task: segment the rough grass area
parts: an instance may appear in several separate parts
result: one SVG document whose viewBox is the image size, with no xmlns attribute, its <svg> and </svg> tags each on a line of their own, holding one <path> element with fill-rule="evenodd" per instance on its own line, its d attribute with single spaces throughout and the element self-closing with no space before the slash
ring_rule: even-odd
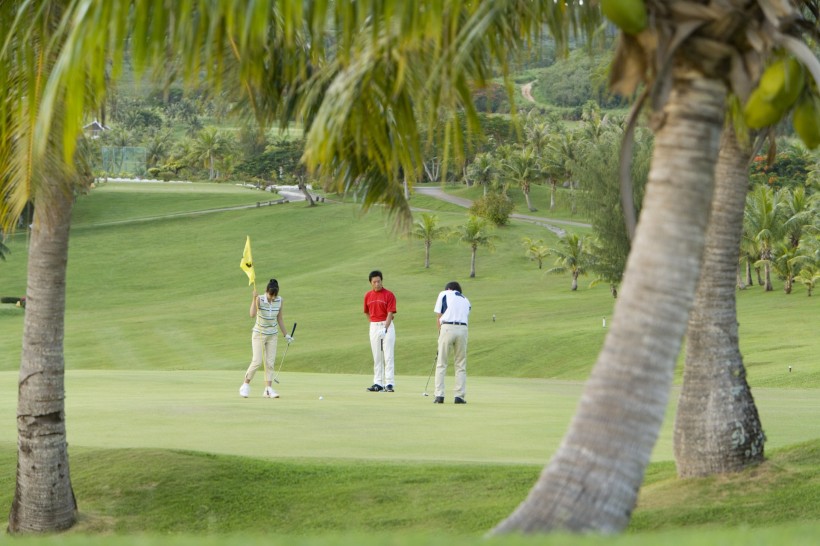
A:
<svg viewBox="0 0 820 546">
<path fill-rule="evenodd" d="M 424 537 L 447 536 L 454 541 L 480 538 L 519 503 L 541 471 L 535 466 L 418 464 L 325 461 L 285 462 L 191 452 L 147 449 L 117 450 L 76 450 L 72 457 L 72 480 L 80 503 L 81 521 L 64 538 L 149 533 L 153 535 L 226 535 L 221 544 L 232 544 L 231 535 L 241 534 L 245 538 L 317 537 L 314 544 L 335 544 L 374 533 L 394 544 L 415 544 Z M 707 543 L 734 544 L 740 538 L 756 537 L 747 544 L 771 544 L 758 539 L 779 528 L 794 540 L 777 540 L 778 544 L 808 544 L 805 529 L 820 530 L 816 518 L 820 497 L 820 440 L 777 451 L 764 464 L 736 475 L 703 479 L 677 480 L 672 464 L 650 464 L 648 478 L 627 536 L 618 538 L 620 544 L 648 544 L 649 538 L 672 537 L 663 544 L 698 544 L 691 539 L 698 536 Z M 13 481 L 6 471 L 0 479 L 0 503 L 10 504 Z M 7 470 L 15 457 L 13 444 L 0 444 L 0 464 Z M 576 537 L 568 542 L 552 542 L 554 538 L 529 539 L 538 544 L 587 544 Z M 520 544 L 505 538 L 499 544 Z"/>
</svg>

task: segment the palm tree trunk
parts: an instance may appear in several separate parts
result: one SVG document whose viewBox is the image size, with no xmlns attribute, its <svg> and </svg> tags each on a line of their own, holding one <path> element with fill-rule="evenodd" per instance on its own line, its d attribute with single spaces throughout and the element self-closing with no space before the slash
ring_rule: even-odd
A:
<svg viewBox="0 0 820 546">
<path fill-rule="evenodd" d="M 77 508 L 69 473 L 64 406 L 64 358 L 63 354 L 65 291 L 69 231 L 73 197 L 55 188 L 50 195 L 37 195 L 29 254 L 23 346 L 18 387 L 17 427 L 18 431 L 18 455 L 15 493 L 10 513 L 8 530 L 12 533 L 44 533 L 67 529 L 75 523 Z"/>
<path fill-rule="evenodd" d="M 666 411 L 674 371 L 698 279 L 724 111 L 725 87 L 717 81 L 696 77 L 692 79 L 677 78 L 664 109 L 664 123 L 656 132 L 654 154 L 641 215 L 625 270 L 622 294 L 615 306 L 612 324 L 568 431 L 556 453 L 525 500 L 506 520 L 499 524 L 494 532 L 540 532 L 559 529 L 577 532 L 619 532 L 627 526 Z"/>
<path fill-rule="evenodd" d="M 430 258 L 430 254 L 431 242 L 432 241 L 429 240 L 425 241 L 425 268 L 429 268 Z"/>
<path fill-rule="evenodd" d="M 533 212 L 537 210 L 532 206 L 529 185 L 525 185 L 522 189 L 523 189 L 528 210 L 531 212 Z"/>
<path fill-rule="evenodd" d="M 573 271 L 572 275 L 572 279 L 571 290 L 573 291 L 577 291 L 578 283 L 577 279 L 578 279 L 579 274 L 577 271 Z"/>
<path fill-rule="evenodd" d="M 555 181 L 551 181 L 550 200 L 550 211 L 553 211 L 555 209 L 556 199 L 555 200 L 556 194 L 556 183 Z"/>
<path fill-rule="evenodd" d="M 765 292 L 773 291 L 773 286 L 771 280 L 771 268 L 768 262 L 764 264 L 765 280 Z"/>
<path fill-rule="evenodd" d="M 751 287 L 753 286 L 753 281 L 752 272 L 751 261 L 747 256 L 746 261 L 745 267 L 746 277 L 746 286 Z"/>
<path fill-rule="evenodd" d="M 317 206 L 314 199 L 303 180 L 300 178 L 298 181 L 297 186 L 305 197 L 307 203 L 309 207 Z"/>
<path fill-rule="evenodd" d="M 765 439 L 756 406 L 746 379 L 746 372 L 739 348 L 735 285 L 748 183 L 748 155 L 738 144 L 734 128 L 731 124 L 724 130 L 715 177 L 715 193 L 706 240 L 701 276 L 688 326 L 683 384 L 677 410 L 674 433 L 674 449 L 678 475 L 682 477 L 695 477 L 738 471 L 763 460 Z"/>
<path fill-rule="evenodd" d="M 473 244 L 471 251 L 471 265 L 470 278 L 474 278 L 476 273 L 476 266 L 475 268 L 476 260 L 477 246 Z"/>
</svg>

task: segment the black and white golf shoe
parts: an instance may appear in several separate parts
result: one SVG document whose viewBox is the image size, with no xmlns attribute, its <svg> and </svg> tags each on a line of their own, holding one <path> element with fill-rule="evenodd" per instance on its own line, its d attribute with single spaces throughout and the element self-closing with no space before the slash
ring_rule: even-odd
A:
<svg viewBox="0 0 820 546">
<path fill-rule="evenodd" d="M 385 389 L 381 385 L 377 384 L 373 384 L 372 386 L 367 388 L 366 390 L 372 392 L 379 392 Z"/>
</svg>

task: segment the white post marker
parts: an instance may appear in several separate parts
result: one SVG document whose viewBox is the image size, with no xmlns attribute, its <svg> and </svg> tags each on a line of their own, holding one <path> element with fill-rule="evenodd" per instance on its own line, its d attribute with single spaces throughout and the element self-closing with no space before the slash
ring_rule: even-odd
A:
<svg viewBox="0 0 820 546">
<path fill-rule="evenodd" d="M 606 319 L 605 316 L 602 320 L 602 327 L 606 328 Z"/>
</svg>

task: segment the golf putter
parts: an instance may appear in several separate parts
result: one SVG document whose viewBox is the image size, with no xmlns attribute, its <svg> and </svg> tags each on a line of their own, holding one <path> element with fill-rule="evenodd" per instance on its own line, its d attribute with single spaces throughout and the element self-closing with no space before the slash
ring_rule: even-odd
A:
<svg viewBox="0 0 820 546">
<path fill-rule="evenodd" d="M 430 395 L 426 392 L 429 386 L 429 382 L 435 369 L 437 362 L 438 355 L 438 351 L 437 350 L 436 356 L 433 363 L 433 367 L 431 369 L 429 374 L 428 375 L 427 381 L 423 394 L 424 397 L 428 397 Z"/>
<path fill-rule="evenodd" d="M 284 352 L 282 359 L 280 363 L 279 371 L 277 371 L 273 379 L 276 384 L 279 384 L 278 376 L 282 369 L 287 352 L 290 344 L 288 343 Z M 297 324 L 295 321 L 290 336 L 293 337 Z"/>
<path fill-rule="evenodd" d="M 382 385 L 384 389 L 380 392 L 386 392 L 386 363 L 384 351 L 384 338 L 380 338 L 380 344 L 382 360 Z"/>
</svg>

